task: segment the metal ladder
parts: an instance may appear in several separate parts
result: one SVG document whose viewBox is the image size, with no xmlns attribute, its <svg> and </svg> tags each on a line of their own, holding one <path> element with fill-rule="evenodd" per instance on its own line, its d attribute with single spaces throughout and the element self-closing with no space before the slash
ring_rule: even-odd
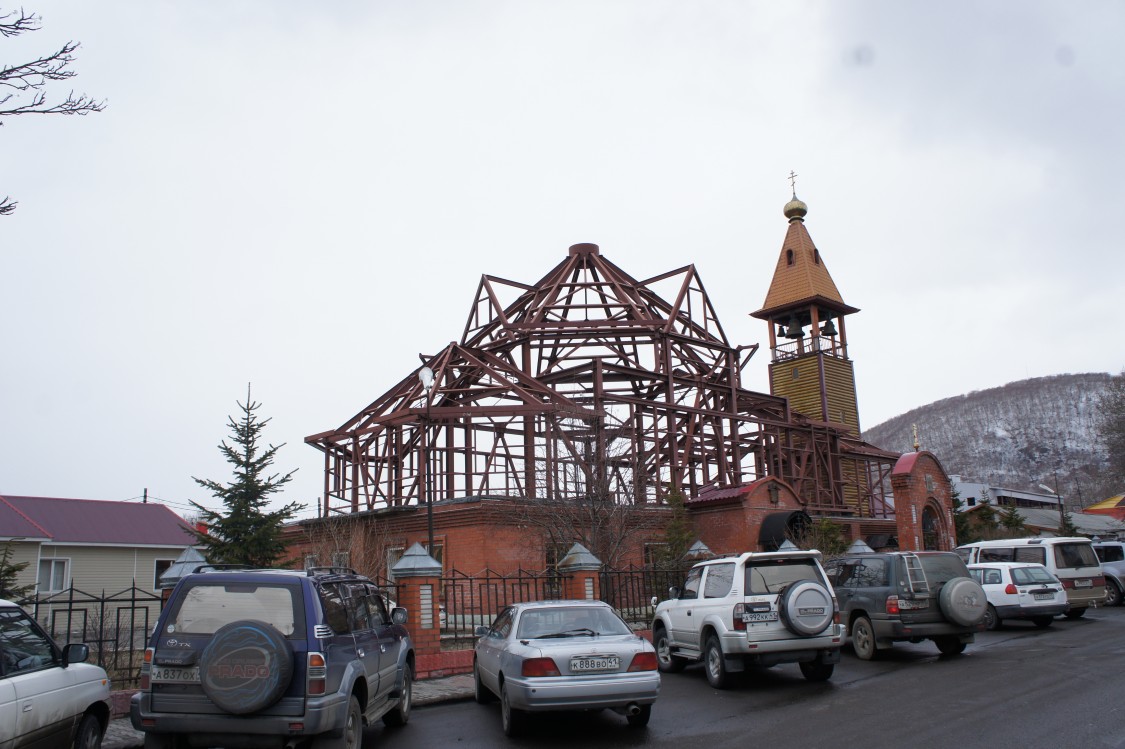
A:
<svg viewBox="0 0 1125 749">
<path fill-rule="evenodd" d="M 929 586 L 923 569 L 920 560 L 916 554 L 906 552 L 903 556 L 906 565 L 907 577 L 911 593 L 923 593 L 929 591 Z"/>
</svg>

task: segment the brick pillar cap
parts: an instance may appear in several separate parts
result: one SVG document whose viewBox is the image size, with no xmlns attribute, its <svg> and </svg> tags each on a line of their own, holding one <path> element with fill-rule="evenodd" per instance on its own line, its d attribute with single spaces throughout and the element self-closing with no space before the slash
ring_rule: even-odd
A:
<svg viewBox="0 0 1125 749">
<path fill-rule="evenodd" d="M 568 572 L 591 570 L 600 570 L 603 566 L 602 562 L 587 549 L 579 543 L 575 543 L 564 558 L 558 564 L 558 568 L 563 571 Z"/>
<path fill-rule="evenodd" d="M 442 569 L 441 563 L 434 559 L 417 541 L 405 552 L 400 560 L 392 567 L 391 571 L 395 577 L 437 577 L 441 575 Z"/>
</svg>

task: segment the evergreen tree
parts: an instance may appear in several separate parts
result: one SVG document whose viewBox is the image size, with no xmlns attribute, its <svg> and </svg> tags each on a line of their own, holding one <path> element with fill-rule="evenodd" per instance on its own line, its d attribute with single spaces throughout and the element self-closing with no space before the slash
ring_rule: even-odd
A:
<svg viewBox="0 0 1125 749">
<path fill-rule="evenodd" d="M 664 545 L 659 551 L 655 560 L 659 566 L 674 567 L 682 563 L 683 558 L 693 543 L 695 536 L 694 530 L 687 516 L 683 495 L 678 492 L 673 492 L 665 499 L 672 512 L 663 534 Z"/>
<path fill-rule="evenodd" d="M 972 542 L 979 539 L 975 537 L 969 515 L 964 510 L 964 504 L 960 498 L 959 492 L 954 488 L 951 495 L 953 510 L 955 545 L 959 545 Z"/>
<path fill-rule="evenodd" d="M 20 605 L 28 603 L 35 588 L 35 584 L 21 585 L 17 583 L 16 576 L 29 566 L 29 562 L 11 563 L 15 552 L 11 541 L 7 541 L 0 552 L 0 599 L 6 599 Z"/>
<path fill-rule="evenodd" d="M 234 480 L 227 485 L 211 480 L 192 478 L 224 503 L 225 512 L 219 513 L 192 501 L 206 527 L 203 532 L 193 531 L 208 558 L 212 563 L 249 565 L 255 567 L 268 567 L 277 563 L 286 551 L 280 539 L 282 525 L 305 506 L 294 502 L 274 511 L 267 511 L 270 497 L 291 480 L 295 470 L 283 475 L 265 473 L 272 464 L 281 445 L 261 449 L 259 442 L 263 429 L 271 419 L 259 421 L 255 413 L 261 404 L 252 402 L 248 385 L 247 401 L 238 404 L 242 411 L 240 421 L 228 416 L 233 446 L 224 440 L 219 446 L 220 451 L 233 466 Z"/>
<path fill-rule="evenodd" d="M 1060 536 L 1067 537 L 1081 536 L 1078 528 L 1074 523 L 1070 511 L 1064 508 L 1060 519 L 1059 532 Z"/>
<path fill-rule="evenodd" d="M 1014 504 L 1006 504 L 1003 508 L 1000 514 L 1000 524 L 1004 529 L 1008 538 L 1017 538 L 1025 536 L 1029 534 L 1023 519 Z"/>
</svg>

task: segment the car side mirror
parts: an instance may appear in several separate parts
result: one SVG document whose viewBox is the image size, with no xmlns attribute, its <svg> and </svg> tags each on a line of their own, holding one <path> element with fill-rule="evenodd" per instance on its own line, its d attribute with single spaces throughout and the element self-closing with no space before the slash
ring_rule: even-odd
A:
<svg viewBox="0 0 1125 749">
<path fill-rule="evenodd" d="M 659 602 L 657 597 L 656 596 L 652 596 L 650 600 L 650 602 L 651 606 L 655 607 L 657 606 Z"/>
<path fill-rule="evenodd" d="M 62 664 L 64 668 L 72 663 L 81 663 L 87 660 L 89 656 L 89 648 L 87 644 L 71 643 L 64 647 L 62 653 Z"/>
<path fill-rule="evenodd" d="M 671 586 L 668 591 L 670 599 L 676 599 L 680 598 L 681 593 L 681 589 L 675 586 Z"/>
<path fill-rule="evenodd" d="M 405 625 L 408 620 L 408 613 L 406 608 L 402 607 L 394 607 L 391 612 L 391 619 L 393 624 L 400 625 Z"/>
<path fill-rule="evenodd" d="M 478 638 L 486 636 L 490 632 L 490 627 L 486 625 L 480 625 L 474 628 L 474 636 Z"/>
</svg>

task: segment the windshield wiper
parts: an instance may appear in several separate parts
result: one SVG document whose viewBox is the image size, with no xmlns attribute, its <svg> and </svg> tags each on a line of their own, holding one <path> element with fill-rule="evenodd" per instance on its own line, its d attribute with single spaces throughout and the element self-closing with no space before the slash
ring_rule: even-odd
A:
<svg viewBox="0 0 1125 749">
<path fill-rule="evenodd" d="M 580 636 L 596 636 L 600 633 L 588 628 L 581 628 L 545 635 L 541 635 L 530 639 L 538 639 L 561 638 Z"/>
</svg>

